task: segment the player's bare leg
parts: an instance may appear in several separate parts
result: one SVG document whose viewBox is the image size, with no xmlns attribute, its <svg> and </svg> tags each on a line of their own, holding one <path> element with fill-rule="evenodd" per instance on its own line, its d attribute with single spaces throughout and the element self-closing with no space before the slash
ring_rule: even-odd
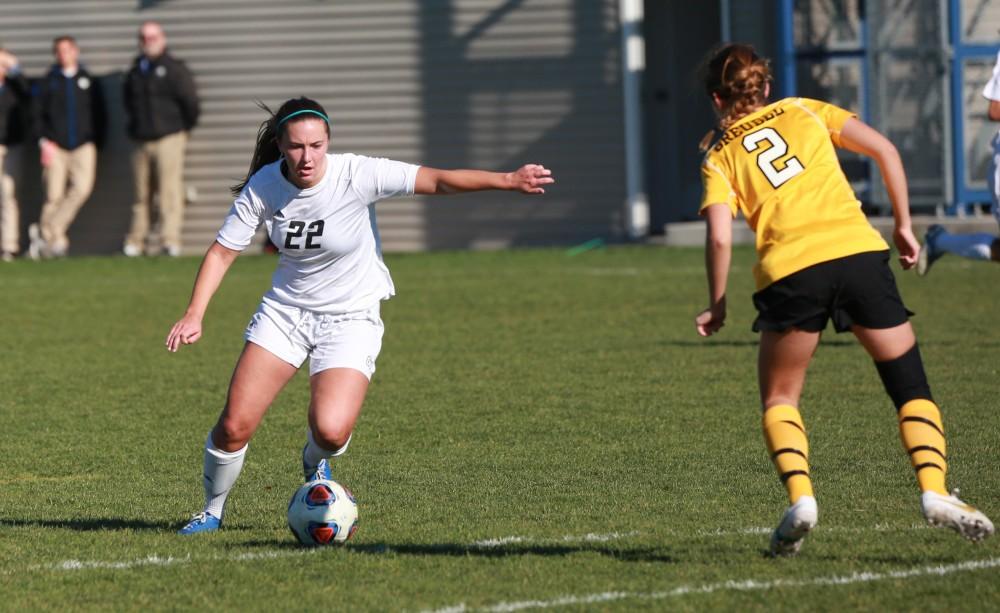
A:
<svg viewBox="0 0 1000 613">
<path fill-rule="evenodd" d="M 770 553 L 776 556 L 793 556 L 799 551 L 803 538 L 817 525 L 818 511 L 809 474 L 807 437 L 798 407 L 807 369 L 818 345 L 821 333 L 791 329 L 783 332 L 767 331 L 762 332 L 758 361 L 758 370 L 761 400 L 763 408 L 763 430 L 769 453 L 787 490 L 791 504 L 784 512 L 771 538 Z"/>
<path fill-rule="evenodd" d="M 230 384 L 226 405 L 208 438 L 205 448 L 203 482 L 206 500 L 204 510 L 193 517 L 179 532 L 184 535 L 217 530 L 221 525 L 226 499 L 241 471 L 248 443 L 274 399 L 296 372 L 296 368 L 254 343 L 247 342 L 235 368 Z"/>
<path fill-rule="evenodd" d="M 308 418 L 309 424 L 308 440 L 303 452 L 303 471 L 306 479 L 330 479 L 329 458 L 340 456 L 346 451 L 356 422 L 360 414 L 369 384 L 368 378 L 359 371 L 351 368 L 332 368 L 315 373 L 310 380 L 312 392 Z"/>
</svg>

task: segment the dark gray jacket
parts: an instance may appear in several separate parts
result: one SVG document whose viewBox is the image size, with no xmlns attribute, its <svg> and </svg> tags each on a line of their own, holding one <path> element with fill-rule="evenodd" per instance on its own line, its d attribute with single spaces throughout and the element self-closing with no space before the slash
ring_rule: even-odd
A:
<svg viewBox="0 0 1000 613">
<path fill-rule="evenodd" d="M 30 121 L 30 113 L 29 102 L 30 92 L 28 82 L 21 73 L 13 74 L 8 73 L 4 82 L 0 89 L 0 145 L 15 145 L 22 142 L 26 131 L 25 127 Z"/>
<path fill-rule="evenodd" d="M 199 112 L 199 102 L 191 73 L 183 62 L 172 57 L 167 51 L 159 57 L 151 60 L 142 55 L 138 56 L 125 78 L 123 98 L 127 119 L 127 132 L 131 138 L 141 141 L 155 140 L 167 135 L 182 131 L 190 131 L 197 123 Z"/>
</svg>

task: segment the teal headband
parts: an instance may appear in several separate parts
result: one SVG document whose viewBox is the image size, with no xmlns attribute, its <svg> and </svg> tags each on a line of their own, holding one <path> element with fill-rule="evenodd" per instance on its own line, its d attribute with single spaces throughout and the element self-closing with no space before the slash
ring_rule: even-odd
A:
<svg viewBox="0 0 1000 613">
<path fill-rule="evenodd" d="M 329 125 L 329 117 L 322 112 L 310 109 L 304 109 L 289 114 L 280 120 L 276 125 L 276 129 L 280 128 L 282 124 L 291 118 L 299 115 L 306 114 L 313 114 L 321 118 Z"/>
</svg>

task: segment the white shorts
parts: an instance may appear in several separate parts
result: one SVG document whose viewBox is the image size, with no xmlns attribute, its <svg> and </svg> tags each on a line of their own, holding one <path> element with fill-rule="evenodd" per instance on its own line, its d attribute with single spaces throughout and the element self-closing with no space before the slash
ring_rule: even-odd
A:
<svg viewBox="0 0 1000 613">
<path fill-rule="evenodd" d="M 992 213 L 1000 224 L 1000 130 L 992 139 L 992 150 L 989 164 L 987 177 L 989 190 L 991 195 L 991 205 Z"/>
<path fill-rule="evenodd" d="M 310 360 L 310 376 L 331 368 L 352 368 L 362 373 L 370 380 L 375 370 L 375 362 L 380 351 L 384 327 L 380 315 L 379 305 L 362 311 L 336 315 L 319 313 L 295 307 L 267 302 L 262 302 L 246 329 L 244 338 L 298 368 L 308 356 Z"/>
</svg>

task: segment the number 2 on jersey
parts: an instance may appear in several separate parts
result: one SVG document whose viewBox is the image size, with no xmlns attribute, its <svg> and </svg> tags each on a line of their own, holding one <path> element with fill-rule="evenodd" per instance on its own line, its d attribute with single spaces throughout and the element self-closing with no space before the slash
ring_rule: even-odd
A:
<svg viewBox="0 0 1000 613">
<path fill-rule="evenodd" d="M 314 243 L 314 239 L 322 236 L 324 230 L 325 222 L 322 220 L 313 221 L 307 225 L 304 221 L 293 220 L 288 222 L 288 230 L 284 244 L 284 248 L 289 249 L 317 249 L 321 247 L 319 243 Z M 305 242 L 304 246 L 300 245 L 292 241 L 301 237 L 305 231 Z"/>
<path fill-rule="evenodd" d="M 757 156 L 757 164 L 773 187 L 777 188 L 805 169 L 799 160 L 793 156 L 786 161 L 783 168 L 778 168 L 776 161 L 786 154 L 788 150 L 787 144 L 777 131 L 769 126 L 745 136 L 741 144 L 747 152 L 752 152 L 758 149 L 761 141 L 767 140 L 771 146 Z"/>
</svg>

